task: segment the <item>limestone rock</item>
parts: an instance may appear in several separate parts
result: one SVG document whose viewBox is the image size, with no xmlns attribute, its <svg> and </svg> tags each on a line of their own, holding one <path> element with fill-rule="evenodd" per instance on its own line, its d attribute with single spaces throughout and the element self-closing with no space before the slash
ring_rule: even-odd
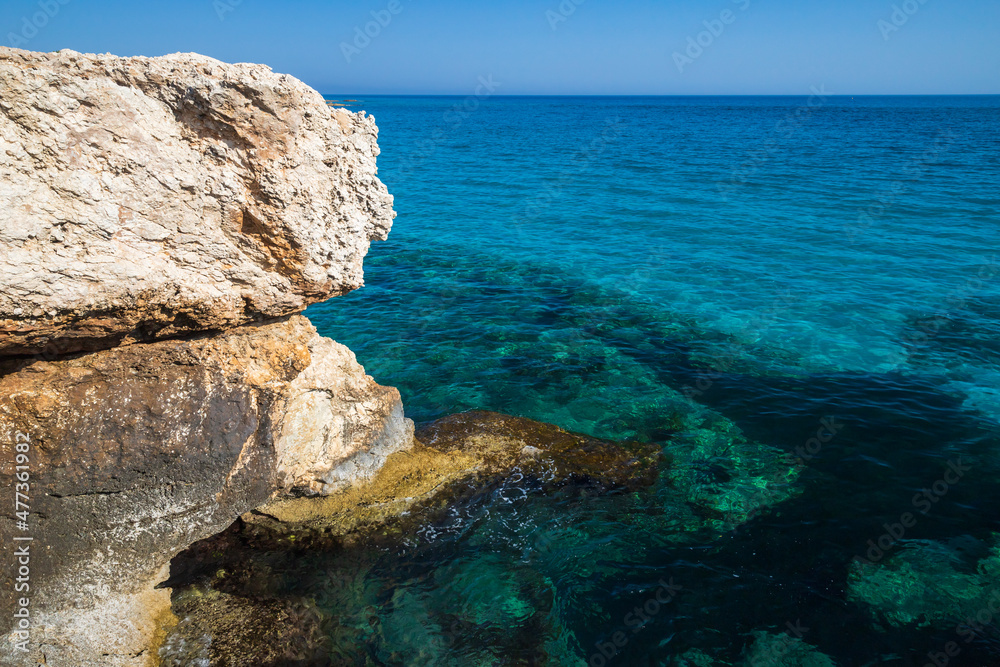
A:
<svg viewBox="0 0 1000 667">
<path fill-rule="evenodd" d="M 62 353 L 158 340 L 195 331 L 218 330 L 298 312 L 308 305 L 362 286 L 362 261 L 371 240 L 386 238 L 393 219 L 392 198 L 376 176 L 377 128 L 372 118 L 329 107 L 318 93 L 291 76 L 273 73 L 266 65 L 228 64 L 194 54 L 128 58 L 63 51 L 45 54 L 0 47 L 0 296 L 0 354 Z"/>
<path fill-rule="evenodd" d="M 281 494 L 330 492 L 347 479 L 371 478 L 389 454 L 411 445 L 413 424 L 404 418 L 398 390 L 377 385 L 345 347 L 319 336 L 303 316 L 292 316 L 275 322 L 241 327 L 222 334 L 135 345 L 52 361 L 10 358 L 0 364 L 0 484 L 14 489 L 14 442 L 30 439 L 31 513 L 28 531 L 19 530 L 10 515 L 0 516 L 0 542 L 12 544 L 13 535 L 32 535 L 31 582 L 33 660 L 53 665 L 145 665 L 159 619 L 170 611 L 167 591 L 152 588 L 165 579 L 170 558 L 193 542 L 222 531 L 242 514 Z M 6 636 L 0 664 L 16 658 Z M 13 569 L 2 572 L 4 590 L 13 591 Z M 0 614 L 11 619 L 11 595 L 4 595 Z"/>
<path fill-rule="evenodd" d="M 419 504 L 452 502 L 463 493 L 476 492 L 517 471 L 540 478 L 551 489 L 576 480 L 610 489 L 624 488 L 634 490 L 652 485 L 665 461 L 660 446 L 649 443 L 607 441 L 566 431 L 552 424 L 486 411 L 471 411 L 445 417 L 422 427 L 417 433 L 414 448 L 391 455 L 375 475 L 318 498 L 279 497 L 242 517 L 246 523 L 263 526 L 274 533 L 322 533 L 322 540 L 337 539 L 346 543 L 369 540 L 372 529 L 405 516 Z"/>
</svg>

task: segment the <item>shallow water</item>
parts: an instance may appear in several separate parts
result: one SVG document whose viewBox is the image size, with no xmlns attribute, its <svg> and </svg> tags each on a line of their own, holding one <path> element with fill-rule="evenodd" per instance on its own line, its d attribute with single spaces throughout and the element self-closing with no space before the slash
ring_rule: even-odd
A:
<svg viewBox="0 0 1000 667">
<path fill-rule="evenodd" d="M 991 617 L 969 642 L 958 626 L 995 582 L 989 555 L 1000 540 L 1000 98 L 495 98 L 468 104 L 461 98 L 371 98 L 360 101 L 380 125 L 380 176 L 396 197 L 397 220 L 388 242 L 374 244 L 366 263 L 366 288 L 306 311 L 321 333 L 347 344 L 378 382 L 400 387 L 408 415 L 421 422 L 466 409 L 488 409 L 537 419 L 599 437 L 661 442 L 705 425 L 704 414 L 724 416 L 752 440 L 802 457 L 795 495 L 735 529 L 695 530 L 662 495 L 666 482 L 642 493 L 589 497 L 577 488 L 547 496 L 517 485 L 483 494 L 398 544 L 360 554 L 307 553 L 268 570 L 290 584 L 268 594 L 314 597 L 330 622 L 333 664 L 450 665 L 614 665 L 753 664 L 924 665 L 951 641 L 961 648 L 949 665 L 1000 665 L 1000 624 Z M 923 612 L 893 615 L 860 580 L 920 588 Z M 682 589 L 636 629 L 629 615 L 672 579 Z M 913 551 L 937 564 L 897 581 L 891 577 Z M 932 585 L 943 572 L 974 592 L 953 598 Z M 834 662 L 810 662 L 790 638 L 793 630 Z M 870 549 L 909 512 L 914 525 Z M 859 574 L 856 557 L 871 558 L 882 579 Z M 617 632 L 626 640 L 608 655 Z"/>
</svg>

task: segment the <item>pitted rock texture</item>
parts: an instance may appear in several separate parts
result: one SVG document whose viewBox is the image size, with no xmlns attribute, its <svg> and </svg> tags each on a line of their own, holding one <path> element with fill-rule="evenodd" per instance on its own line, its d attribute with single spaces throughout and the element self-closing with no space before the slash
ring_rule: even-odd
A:
<svg viewBox="0 0 1000 667">
<path fill-rule="evenodd" d="M 284 494 L 328 492 L 348 479 L 363 480 L 372 477 L 389 454 L 412 445 L 413 423 L 404 419 L 399 391 L 374 383 L 347 348 L 319 336 L 305 317 L 295 315 L 275 322 L 241 327 L 222 334 L 128 346 L 52 361 L 9 358 L 0 364 L 0 486 L 14 490 L 15 441 L 30 438 L 31 499 L 30 533 L 36 546 L 31 559 L 32 655 L 12 653 L 9 634 L 0 645 L 0 664 L 18 664 L 22 657 L 52 665 L 147 665 L 158 617 L 169 613 L 168 591 L 154 590 L 171 558 L 190 544 L 223 530 L 242 514 Z M 0 541 L 9 545 L 20 532 L 10 514 L 0 516 Z M 13 598 L 0 595 L 2 618 L 11 619 Z M 14 569 L 3 570 L 3 589 L 12 592 Z"/>
<path fill-rule="evenodd" d="M 253 321 L 284 316 L 363 285 L 362 261 L 371 240 L 386 238 L 393 218 L 392 198 L 376 176 L 377 128 L 372 118 L 329 107 L 318 93 L 291 76 L 276 74 L 264 65 L 228 64 L 194 54 L 128 58 L 63 51 L 47 54 L 0 47 L 0 330 L 0 354 L 65 353 L 161 339 L 204 330 L 223 330 Z"/>
</svg>

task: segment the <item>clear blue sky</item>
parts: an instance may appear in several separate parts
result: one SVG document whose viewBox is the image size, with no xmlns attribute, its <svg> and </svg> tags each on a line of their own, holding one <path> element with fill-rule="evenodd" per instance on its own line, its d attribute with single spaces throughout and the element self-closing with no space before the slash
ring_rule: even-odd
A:
<svg viewBox="0 0 1000 667">
<path fill-rule="evenodd" d="M 72 50 L 150 56 L 190 50 L 228 61 L 261 62 L 298 77 L 324 93 L 472 94 L 480 77 L 492 76 L 500 94 L 808 94 L 810 86 L 823 86 L 832 94 L 1000 94 L 1000 0 L 559 0 L 297 0 L 278 2 L 259 0 L 0 0 L 0 42 L 34 50 Z M 367 25 L 374 38 L 354 40 L 372 19 L 375 11 L 387 25 Z M 700 36 L 703 47 L 689 45 Z"/>
</svg>

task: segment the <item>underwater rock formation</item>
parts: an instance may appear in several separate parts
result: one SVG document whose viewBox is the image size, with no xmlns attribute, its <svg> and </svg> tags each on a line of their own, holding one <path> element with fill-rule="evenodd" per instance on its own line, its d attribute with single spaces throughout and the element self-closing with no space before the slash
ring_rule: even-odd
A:
<svg viewBox="0 0 1000 667">
<path fill-rule="evenodd" d="M 448 416 L 419 428 L 413 449 L 391 455 L 374 477 L 323 497 L 277 499 L 244 516 L 228 530 L 196 544 L 173 560 L 170 583 L 187 619 L 168 636 L 162 655 L 167 664 L 182 664 L 197 649 L 213 664 L 257 665 L 252 656 L 279 654 L 286 632 L 257 637 L 231 654 L 207 641 L 228 634 L 228 614 L 242 614 L 249 598 L 266 611 L 285 604 L 317 611 L 321 642 L 297 634 L 293 642 L 305 664 L 365 664 L 368 655 L 386 664 L 494 665 L 498 656 L 519 664 L 587 665 L 587 655 L 564 614 L 588 608 L 603 585 L 622 576 L 615 566 L 662 544 L 707 541 L 797 492 L 790 483 L 799 473 L 778 451 L 746 440 L 735 426 L 716 432 L 694 430 L 660 443 L 618 442 L 570 432 L 553 425 L 482 410 Z M 721 474 L 737 462 L 750 468 L 746 473 Z M 564 587 L 569 572 L 587 583 Z M 635 529 L 623 533 L 616 522 L 629 522 Z"/>
<path fill-rule="evenodd" d="M 362 285 L 362 261 L 371 240 L 385 239 L 393 221 L 392 198 L 376 176 L 377 128 L 372 118 L 327 106 L 320 94 L 291 76 L 273 73 L 266 65 L 226 64 L 197 54 L 127 58 L 62 51 L 48 55 L 0 47 L 0 248 L 0 353 L 64 353 L 160 339 L 197 331 L 220 330 L 256 320 L 284 316 Z"/>
<path fill-rule="evenodd" d="M 996 609 L 1000 609 L 1000 535 L 995 535 L 991 548 L 970 538 L 948 542 L 921 540 L 900 541 L 899 550 L 880 563 L 855 562 L 850 570 L 848 599 L 867 606 L 877 623 L 897 627 L 909 625 L 920 627 L 956 627 L 959 637 L 970 640 L 992 621 Z"/>
<path fill-rule="evenodd" d="M 244 521 L 282 533 L 320 532 L 327 538 L 342 538 L 348 543 L 357 538 L 368 539 L 372 530 L 406 515 L 417 505 L 428 503 L 441 508 L 467 492 L 477 492 L 513 474 L 536 477 L 549 489 L 577 480 L 607 488 L 637 489 L 655 482 L 662 457 L 661 447 L 650 443 L 618 443 L 569 432 L 550 424 L 484 411 L 473 411 L 445 417 L 421 428 L 412 449 L 392 455 L 372 478 L 321 498 L 280 498 L 242 517 Z"/>
<path fill-rule="evenodd" d="M 243 517 L 243 521 L 281 533 L 322 533 L 324 538 L 369 539 L 375 529 L 406 515 L 417 505 L 444 507 L 468 493 L 478 493 L 513 474 L 537 480 L 544 492 L 575 481 L 605 489 L 641 489 L 658 483 L 661 507 L 673 506 L 671 532 L 728 531 L 800 492 L 795 483 L 801 471 L 780 450 L 747 440 L 735 425 L 721 416 L 689 402 L 687 417 L 698 425 L 670 436 L 668 444 L 611 441 L 566 431 L 554 425 L 497 413 L 476 410 L 452 415 L 420 427 L 412 449 L 393 455 L 372 479 L 317 498 L 280 497 Z"/>
<path fill-rule="evenodd" d="M 375 384 L 348 349 L 319 335 L 299 312 L 307 305 L 361 286 L 363 257 L 371 240 L 385 238 L 393 219 L 392 199 L 376 176 L 377 130 L 371 118 L 328 107 L 320 95 L 295 79 L 258 65 L 229 65 L 194 54 L 147 58 L 84 55 L 67 50 L 48 55 L 0 47 L 0 481 L 4 489 L 24 491 L 22 513 L 0 516 L 0 542 L 28 550 L 22 566 L 2 571 L 0 663 L 84 667 L 155 665 L 156 647 L 173 618 L 166 581 L 170 558 L 190 544 L 225 529 L 235 518 L 278 496 L 326 494 L 373 475 L 389 455 L 412 445 L 413 423 L 404 418 L 399 391 Z M 31 588 L 13 588 L 19 575 Z"/>
</svg>

